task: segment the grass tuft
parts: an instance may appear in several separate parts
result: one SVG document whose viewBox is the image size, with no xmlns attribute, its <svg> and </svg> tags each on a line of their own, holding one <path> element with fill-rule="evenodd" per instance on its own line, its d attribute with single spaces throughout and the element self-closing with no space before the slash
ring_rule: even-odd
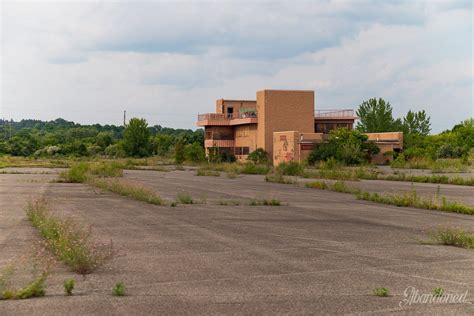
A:
<svg viewBox="0 0 474 316">
<path fill-rule="evenodd" d="M 64 289 L 67 296 L 71 296 L 75 285 L 75 280 L 73 279 L 66 279 L 63 284 Z"/>
<path fill-rule="evenodd" d="M 218 177 L 220 176 L 220 172 L 207 169 L 206 169 L 201 168 L 197 170 L 196 175 L 197 176 L 213 176 Z"/>
<path fill-rule="evenodd" d="M 223 205 L 228 206 L 226 205 L 234 206 L 238 206 L 242 203 L 240 201 L 236 200 L 219 200 L 218 204 L 221 205 Z"/>
<path fill-rule="evenodd" d="M 440 287 L 435 287 L 437 288 L 433 289 L 433 295 L 436 297 L 441 297 L 443 296 L 445 291 L 444 290 L 444 289 Z"/>
<path fill-rule="evenodd" d="M 291 179 L 293 178 L 286 177 L 280 172 L 274 172 L 276 173 L 269 174 L 265 176 L 265 181 L 268 182 L 278 183 L 287 184 L 293 184 L 297 183 L 296 179 Z"/>
<path fill-rule="evenodd" d="M 246 163 L 240 168 L 239 173 L 246 174 L 255 174 L 266 175 L 272 169 L 267 165 L 262 165 L 250 163 Z"/>
<path fill-rule="evenodd" d="M 115 296 L 125 296 L 126 288 L 123 282 L 119 282 L 115 284 L 115 285 L 112 289 L 112 295 Z"/>
<path fill-rule="evenodd" d="M 314 188 L 323 190 L 327 190 L 329 188 L 326 182 L 320 181 L 313 181 L 315 182 L 310 182 L 305 184 L 305 187 L 310 188 Z"/>
<path fill-rule="evenodd" d="M 275 199 L 271 198 L 273 199 L 251 199 L 249 205 L 252 206 L 281 206 L 281 202 L 279 200 Z"/>
<path fill-rule="evenodd" d="M 192 197 L 188 192 L 184 192 L 184 191 L 182 192 L 178 192 L 176 196 L 176 201 L 177 203 L 186 204 L 193 204 L 194 202 Z"/>
<path fill-rule="evenodd" d="M 379 287 L 381 288 L 377 288 L 373 289 L 372 294 L 375 296 L 384 297 L 388 297 L 389 295 L 389 291 L 388 289 L 384 287 Z"/>
<path fill-rule="evenodd" d="M 16 293 L 15 297 L 16 297 L 20 299 L 25 299 L 33 297 L 41 297 L 45 295 L 45 284 L 47 277 L 47 273 L 42 273 L 42 274 L 25 287 L 21 289 Z"/>
<path fill-rule="evenodd" d="M 452 246 L 464 248 L 469 249 L 474 249 L 474 235 L 468 234 L 465 230 L 458 228 L 440 227 L 429 232 L 430 241 L 438 244 Z"/>
</svg>

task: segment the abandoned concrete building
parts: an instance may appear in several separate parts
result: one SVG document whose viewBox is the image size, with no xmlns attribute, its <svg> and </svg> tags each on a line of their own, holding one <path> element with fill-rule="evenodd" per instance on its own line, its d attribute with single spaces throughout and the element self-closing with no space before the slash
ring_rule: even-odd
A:
<svg viewBox="0 0 474 316">
<path fill-rule="evenodd" d="M 276 165 L 284 161 L 296 161 L 300 162 L 307 158 L 311 151 L 320 144 L 327 141 L 331 130 L 337 128 L 343 128 L 352 129 L 356 118 L 353 109 L 341 110 L 315 110 L 315 91 L 301 90 L 264 90 L 256 92 L 256 100 L 237 100 L 217 99 L 215 113 L 198 114 L 197 126 L 205 128 L 205 143 L 206 155 L 211 148 L 221 152 L 233 153 L 239 161 L 247 160 L 248 154 L 258 148 L 263 148 Z M 378 164 L 388 163 L 392 158 L 384 153 L 402 150 L 403 140 L 403 134 L 399 132 L 388 132 L 384 133 L 366 133 L 369 142 L 374 142 L 380 149 L 380 153 L 371 157 L 371 161 Z"/>
</svg>

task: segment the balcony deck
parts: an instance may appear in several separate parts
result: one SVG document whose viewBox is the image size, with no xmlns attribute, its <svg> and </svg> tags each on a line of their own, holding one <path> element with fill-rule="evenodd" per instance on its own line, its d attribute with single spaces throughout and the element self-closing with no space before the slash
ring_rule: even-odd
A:
<svg viewBox="0 0 474 316">
<path fill-rule="evenodd" d="M 232 116 L 228 116 L 224 114 L 216 113 L 207 113 L 205 114 L 199 114 L 198 117 L 197 126 L 201 127 L 208 126 L 231 126 L 249 124 L 254 124 L 258 123 L 258 119 L 256 114 L 250 115 L 244 113 L 239 115 Z"/>
<path fill-rule="evenodd" d="M 226 148 L 231 148 L 235 147 L 235 140 L 222 140 L 210 139 L 206 139 L 204 143 L 205 148 L 215 147 Z"/>
</svg>

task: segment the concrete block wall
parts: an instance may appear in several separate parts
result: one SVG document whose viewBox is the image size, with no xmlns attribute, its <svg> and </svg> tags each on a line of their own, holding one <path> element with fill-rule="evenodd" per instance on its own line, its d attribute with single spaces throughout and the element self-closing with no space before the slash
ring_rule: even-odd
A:
<svg viewBox="0 0 474 316">
<path fill-rule="evenodd" d="M 287 131 L 298 131 L 302 133 L 314 133 L 314 91 L 294 90 L 263 90 L 257 92 L 258 131 L 257 134 L 258 141 L 257 146 L 263 148 L 268 152 L 270 157 L 273 157 L 273 136 L 274 132 Z"/>
</svg>

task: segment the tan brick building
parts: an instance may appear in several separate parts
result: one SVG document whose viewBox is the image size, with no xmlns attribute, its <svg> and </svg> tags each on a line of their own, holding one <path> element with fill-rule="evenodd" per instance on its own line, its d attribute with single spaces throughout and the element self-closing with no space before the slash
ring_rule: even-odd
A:
<svg viewBox="0 0 474 316">
<path fill-rule="evenodd" d="M 233 153 L 238 160 L 246 160 L 248 154 L 258 148 L 262 148 L 267 151 L 275 164 L 285 161 L 295 160 L 300 161 L 304 160 L 314 147 L 326 140 L 330 131 L 335 128 L 345 127 L 352 130 L 355 118 L 353 110 L 319 110 L 315 112 L 315 91 L 293 90 L 263 90 L 257 92 L 256 100 L 233 100 L 217 99 L 216 104 L 216 113 L 199 114 L 197 125 L 205 128 L 205 144 L 206 154 L 212 147 L 221 152 Z M 401 149 L 402 143 L 402 133 L 377 133 L 368 135 L 370 141 L 374 141 L 381 149 L 381 154 L 373 158 L 374 162 L 382 163 L 391 158 L 383 156 L 384 152 Z"/>
</svg>

